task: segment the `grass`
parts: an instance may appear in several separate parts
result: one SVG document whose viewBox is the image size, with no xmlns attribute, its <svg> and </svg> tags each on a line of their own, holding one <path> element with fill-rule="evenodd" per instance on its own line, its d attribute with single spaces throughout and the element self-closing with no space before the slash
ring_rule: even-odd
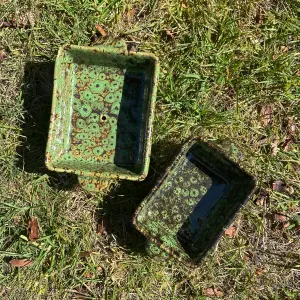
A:
<svg viewBox="0 0 300 300">
<path fill-rule="evenodd" d="M 82 0 L 64 1 L 32 0 L 24 1 L 3 0 L 0 5 L 0 22 L 14 20 L 18 24 L 12 28 L 0 27 L 0 49 L 8 54 L 0 66 L 0 230 L 0 297 L 7 299 L 38 299 L 202 299 L 207 288 L 220 289 L 226 298 L 296 299 L 300 289 L 299 257 L 300 249 L 299 237 L 300 153 L 297 141 L 299 137 L 300 83 L 300 2 L 296 0 L 279 1 L 271 0 L 259 1 L 253 0 L 171 1 Z M 109 35 L 105 41 L 100 37 L 96 44 L 123 38 L 133 50 L 154 52 L 161 60 L 161 73 L 157 100 L 151 168 L 148 178 L 139 184 L 128 182 L 115 182 L 102 194 L 89 194 L 80 188 L 73 177 L 48 172 L 43 163 L 51 101 L 53 64 L 59 46 L 66 43 L 88 45 L 95 34 L 95 24 L 102 24 Z M 215 141 L 229 139 L 242 149 L 245 157 L 243 166 L 258 178 L 259 190 L 237 217 L 235 221 L 239 231 L 234 238 L 222 237 L 216 248 L 212 250 L 199 267 L 191 270 L 170 259 L 148 257 L 144 252 L 145 239 L 131 227 L 130 220 L 135 209 L 149 191 L 184 141 L 189 137 L 199 135 Z M 39 219 L 41 238 L 35 243 L 28 241 L 27 224 L 32 215 Z M 29 268 L 11 268 L 8 262 L 13 258 L 28 258 L 34 262 Z M 284 213 L 289 223 L 286 229 L 274 219 L 274 213 Z M 273 191 L 272 185 L 273 180 L 282 180 L 287 187 L 285 192 Z M 96 225 L 104 218 L 109 221 L 106 232 L 99 236 Z M 270 107 L 271 119 L 264 124 L 263 107 Z M 291 126 L 297 127 L 288 149 L 284 146 L 291 135 Z M 263 194 L 265 201 L 262 205 L 256 205 Z"/>
</svg>

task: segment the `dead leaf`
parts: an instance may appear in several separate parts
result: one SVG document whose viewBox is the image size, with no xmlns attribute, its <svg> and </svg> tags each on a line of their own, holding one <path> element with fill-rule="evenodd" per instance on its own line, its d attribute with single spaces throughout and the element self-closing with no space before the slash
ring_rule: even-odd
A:
<svg viewBox="0 0 300 300">
<path fill-rule="evenodd" d="M 292 141 L 292 139 L 289 139 L 287 138 L 284 143 L 283 146 L 284 151 L 288 152 L 289 150 L 290 152 Z"/>
<path fill-rule="evenodd" d="M 296 124 L 293 123 L 293 120 L 289 119 L 288 122 L 289 130 L 289 134 L 293 136 L 296 134 L 297 127 Z"/>
<path fill-rule="evenodd" d="M 295 135 L 296 133 L 297 128 L 295 124 L 292 124 L 290 127 L 289 131 L 291 135 Z"/>
<path fill-rule="evenodd" d="M 31 265 L 32 263 L 32 261 L 27 259 L 14 259 L 9 262 L 11 266 L 16 267 L 26 267 Z"/>
<path fill-rule="evenodd" d="M 234 225 L 230 225 L 225 231 L 225 235 L 226 235 L 230 237 L 234 237 L 236 233 L 237 229 Z"/>
<path fill-rule="evenodd" d="M 287 126 L 288 130 L 288 133 L 285 138 L 282 144 L 282 146 L 283 150 L 287 152 L 290 151 L 291 147 L 291 146 L 295 140 L 294 141 L 294 137 L 296 134 L 297 128 L 295 123 L 294 123 L 292 119 L 290 119 L 289 117 Z"/>
<path fill-rule="evenodd" d="M 264 197 L 261 197 L 259 198 L 255 201 L 256 205 L 260 206 L 264 206 L 265 201 Z"/>
<path fill-rule="evenodd" d="M 28 21 L 32 28 L 35 24 L 35 16 L 34 12 L 31 11 L 27 13 L 27 17 Z"/>
<path fill-rule="evenodd" d="M 275 213 L 273 215 L 273 220 L 276 222 L 283 223 L 287 221 L 287 217 L 281 214 Z"/>
<path fill-rule="evenodd" d="M 186 9 L 187 7 L 188 9 L 188 4 L 187 6 L 186 2 L 182 2 L 181 6 Z"/>
<path fill-rule="evenodd" d="M 217 297 L 221 297 L 223 296 L 223 292 L 221 290 L 214 288 L 208 288 L 204 290 L 204 295 L 210 297 L 216 296 Z"/>
<path fill-rule="evenodd" d="M 136 10 L 135 9 L 134 9 L 127 10 L 127 14 L 126 12 L 127 17 L 127 21 L 128 23 L 131 22 L 132 18 L 133 19 L 136 12 Z"/>
<path fill-rule="evenodd" d="M 70 295 L 74 296 L 70 298 L 78 300 L 84 300 L 90 298 L 89 296 L 89 292 L 88 292 L 87 288 L 83 287 L 77 287 L 77 288 L 73 290 L 74 289 L 68 289 L 67 292 L 69 293 L 73 293 Z M 73 295 L 74 294 L 76 295 Z"/>
<path fill-rule="evenodd" d="M 262 11 L 260 6 L 258 6 L 256 13 L 255 19 L 256 23 L 257 24 L 261 24 L 262 22 Z"/>
<path fill-rule="evenodd" d="M 99 274 L 103 273 L 103 268 L 100 266 L 97 267 L 97 271 Z"/>
<path fill-rule="evenodd" d="M 261 193 L 260 193 L 255 201 L 255 204 L 259 206 L 264 206 L 266 204 L 268 197 L 267 193 L 265 191 L 261 191 Z"/>
<path fill-rule="evenodd" d="M 283 228 L 286 228 L 290 226 L 290 222 L 288 221 L 283 224 Z"/>
<path fill-rule="evenodd" d="M 15 23 L 14 23 L 11 21 L 5 21 L 0 23 L 0 28 L 14 28 L 16 26 Z"/>
<path fill-rule="evenodd" d="M 36 217 L 32 217 L 30 221 L 29 219 L 28 225 L 29 237 L 30 241 L 36 241 L 40 236 L 39 232 L 38 219 Z"/>
<path fill-rule="evenodd" d="M 19 15 L 18 18 L 19 19 L 14 18 L 10 20 L 5 20 L 7 21 L 0 22 L 0 29 L 3 28 L 13 28 L 11 29 L 18 28 L 22 28 L 27 29 L 34 25 L 35 21 L 34 16 L 35 15 L 31 12 L 28 13 L 23 15 Z"/>
<path fill-rule="evenodd" d="M 29 27 L 33 27 L 35 24 L 35 15 L 33 11 L 28 11 L 27 13 L 21 14 L 18 17 L 18 23 L 19 27 L 24 27 L 28 28 Z"/>
<path fill-rule="evenodd" d="M 271 154 L 272 156 L 276 156 L 279 150 L 279 146 L 278 148 L 279 143 L 279 139 L 276 138 L 271 144 L 270 146 L 271 148 Z"/>
<path fill-rule="evenodd" d="M 175 38 L 173 32 L 171 30 L 167 29 L 165 29 L 166 35 L 172 38 L 173 40 Z"/>
<path fill-rule="evenodd" d="M 258 264 L 260 263 L 259 259 L 256 253 L 254 252 L 247 251 L 244 256 L 244 260 L 248 261 L 252 261 L 253 263 L 257 265 Z"/>
<path fill-rule="evenodd" d="M 136 10 L 135 9 L 131 9 L 127 11 L 127 17 L 130 18 L 134 17 L 134 16 L 136 12 Z"/>
<path fill-rule="evenodd" d="M 294 193 L 294 188 L 290 185 L 286 185 L 285 187 L 285 191 L 287 191 L 289 195 L 293 195 Z"/>
<path fill-rule="evenodd" d="M 83 277 L 86 278 L 93 278 L 93 274 L 94 275 L 92 271 L 91 270 L 87 270 L 86 273 L 85 271 Z"/>
<path fill-rule="evenodd" d="M 250 261 L 250 257 L 249 256 L 245 254 L 243 258 L 245 259 L 243 260 L 247 262 Z"/>
<path fill-rule="evenodd" d="M 296 72 L 296 76 L 300 76 L 300 70 L 297 70 Z"/>
<path fill-rule="evenodd" d="M 286 46 L 284 45 L 280 47 L 280 49 L 282 53 L 285 53 L 290 49 Z"/>
<path fill-rule="evenodd" d="M 97 30 L 102 36 L 102 37 L 106 37 L 107 35 L 106 31 L 103 29 L 103 27 L 98 24 L 95 25 L 95 26 Z"/>
<path fill-rule="evenodd" d="M 277 180 L 273 182 L 272 187 L 274 191 L 283 192 L 286 190 L 286 185 L 283 181 L 279 180 Z"/>
<path fill-rule="evenodd" d="M 98 235 L 102 235 L 104 231 L 102 224 L 99 224 L 98 222 L 97 227 L 97 233 Z"/>
<path fill-rule="evenodd" d="M 256 274 L 256 275 L 260 276 L 261 275 L 265 272 L 264 269 L 258 268 L 258 270 L 257 268 L 255 272 Z"/>
<path fill-rule="evenodd" d="M 0 65 L 2 63 L 7 56 L 7 54 L 4 50 L 0 50 Z"/>
<path fill-rule="evenodd" d="M 273 111 L 271 106 L 270 105 L 266 105 L 261 108 L 261 113 L 262 121 L 264 125 L 265 126 L 269 125 L 269 124 L 271 121 L 272 117 L 272 113 Z"/>
<path fill-rule="evenodd" d="M 107 234 L 107 230 L 109 226 L 109 222 L 107 217 L 106 216 L 102 216 L 102 217 L 98 224 L 97 225 L 97 233 L 98 235 Z"/>
</svg>

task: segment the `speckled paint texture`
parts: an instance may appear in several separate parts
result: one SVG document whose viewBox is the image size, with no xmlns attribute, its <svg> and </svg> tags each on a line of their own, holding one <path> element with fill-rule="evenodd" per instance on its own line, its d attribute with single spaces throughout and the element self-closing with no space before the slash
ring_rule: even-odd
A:
<svg viewBox="0 0 300 300">
<path fill-rule="evenodd" d="M 255 180 L 222 152 L 211 145 L 198 140 L 194 140 L 187 143 L 150 194 L 143 202 L 136 212 L 134 223 L 139 230 L 154 244 L 149 246 L 149 250 L 153 252 L 159 252 L 155 245 L 187 264 L 192 265 L 200 261 L 217 240 L 225 227 L 251 195 L 255 187 Z"/>
<path fill-rule="evenodd" d="M 65 46 L 60 49 L 56 60 L 54 90 L 50 127 L 46 155 L 46 164 L 49 169 L 60 172 L 70 172 L 81 176 L 80 181 L 86 185 L 93 185 L 97 179 L 119 178 L 133 180 L 142 180 L 147 176 L 149 165 L 151 146 L 152 124 L 154 112 L 159 67 L 157 58 L 151 54 L 143 53 L 130 53 L 122 49 L 110 47 L 97 47 Z"/>
</svg>

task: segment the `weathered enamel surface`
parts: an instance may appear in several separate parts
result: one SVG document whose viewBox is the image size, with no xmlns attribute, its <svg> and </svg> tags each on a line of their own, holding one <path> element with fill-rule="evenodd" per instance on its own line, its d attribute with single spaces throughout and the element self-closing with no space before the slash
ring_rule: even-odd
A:
<svg viewBox="0 0 300 300">
<path fill-rule="evenodd" d="M 153 120 L 159 67 L 157 58 L 151 54 L 143 53 L 131 53 L 116 47 L 92 47 L 72 46 L 68 45 L 60 48 L 56 61 L 52 110 L 46 156 L 46 164 L 49 169 L 60 172 L 69 172 L 82 176 L 80 182 L 90 184 L 90 190 L 96 179 L 103 180 L 113 178 L 117 178 L 133 180 L 142 180 L 147 176 L 150 158 L 152 125 Z"/>
<path fill-rule="evenodd" d="M 226 226 L 250 196 L 255 187 L 255 181 L 253 177 L 245 172 L 235 163 L 218 150 L 210 145 L 201 141 L 193 140 L 185 145 L 181 152 L 150 194 L 139 207 L 134 218 L 134 225 L 151 241 L 157 246 L 173 256 L 189 265 L 199 262 L 209 249 L 216 241 Z M 148 248 L 153 252 L 158 250 L 153 245 Z"/>
</svg>

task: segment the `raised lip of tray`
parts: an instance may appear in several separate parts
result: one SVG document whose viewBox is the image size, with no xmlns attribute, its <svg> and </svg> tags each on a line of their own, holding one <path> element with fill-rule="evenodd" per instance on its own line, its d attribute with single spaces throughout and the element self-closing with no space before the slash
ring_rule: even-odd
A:
<svg viewBox="0 0 300 300">
<path fill-rule="evenodd" d="M 152 140 L 152 135 L 157 89 L 159 70 L 159 61 L 157 57 L 151 53 L 141 52 L 130 52 L 126 50 L 113 48 L 101 47 L 95 47 L 71 45 L 66 45 L 60 46 L 57 56 L 54 73 L 54 83 L 52 101 L 51 113 L 49 130 L 49 134 L 47 142 L 45 164 L 50 171 L 72 173 L 80 176 L 84 176 L 100 178 L 123 179 L 138 181 L 141 181 L 145 179 L 148 173 L 150 163 L 150 159 Z M 54 167 L 51 158 L 51 148 L 53 140 L 53 132 L 55 108 L 58 104 L 58 100 L 56 96 L 57 84 L 55 79 L 60 75 L 58 71 L 58 58 L 62 55 L 64 51 L 68 51 L 70 49 L 77 49 L 95 53 L 108 53 L 119 54 L 127 56 L 145 56 L 153 59 L 154 63 L 154 68 L 152 92 L 150 102 L 149 115 L 147 119 L 147 130 L 145 140 L 145 160 L 140 173 L 138 174 L 131 173 L 131 174 L 114 173 L 103 171 L 96 172 L 94 171 L 85 171 L 74 169 Z"/>
<path fill-rule="evenodd" d="M 171 164 L 165 171 L 154 187 L 148 195 L 142 202 L 136 210 L 133 217 L 133 222 L 134 226 L 159 248 L 164 251 L 171 256 L 172 256 L 185 265 L 189 267 L 193 267 L 199 264 L 208 251 L 215 246 L 227 227 L 231 224 L 237 213 L 243 207 L 244 207 L 249 200 L 253 195 L 255 191 L 257 183 L 257 179 L 246 171 L 231 159 L 219 148 L 208 141 L 204 141 L 199 138 L 192 138 L 187 141 L 182 147 L 180 151 Z M 244 173 L 250 177 L 253 181 L 253 187 L 252 189 L 236 211 L 228 220 L 224 225 L 222 230 L 217 234 L 207 246 L 204 251 L 204 254 L 195 259 L 189 258 L 185 258 L 178 255 L 172 251 L 167 247 L 160 243 L 153 237 L 149 231 L 143 228 L 139 224 L 138 217 L 141 211 L 160 187 L 171 170 L 176 167 L 177 163 L 180 158 L 191 146 L 198 142 L 202 142 L 206 144 L 214 150 L 220 153 L 226 157 L 230 161 L 234 164 Z"/>
</svg>

